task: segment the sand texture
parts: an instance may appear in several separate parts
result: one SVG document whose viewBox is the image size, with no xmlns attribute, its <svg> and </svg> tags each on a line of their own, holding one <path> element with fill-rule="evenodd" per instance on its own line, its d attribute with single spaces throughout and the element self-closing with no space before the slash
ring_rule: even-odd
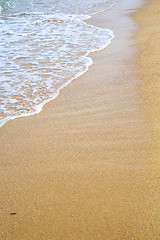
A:
<svg viewBox="0 0 160 240">
<path fill-rule="evenodd" d="M 136 23 L 129 15 L 135 11 L 139 1 L 122 0 L 112 10 L 97 15 L 87 21 L 95 25 L 112 29 L 116 37 L 109 47 L 104 50 L 91 54 L 94 63 L 86 74 L 72 82 L 69 86 L 62 90 L 59 97 L 45 106 L 41 113 L 34 116 L 11 121 L 0 129 L 0 173 L 1 177 L 0 186 L 0 239 L 5 240 L 90 240 L 131 240 L 135 239 L 156 240 L 160 239 L 159 218 L 160 213 L 158 184 L 159 176 L 159 143 L 160 127 L 159 103 L 158 62 L 159 54 L 158 35 L 159 22 L 158 8 L 159 4 L 157 0 L 153 0 L 147 5 L 142 8 L 134 15 L 141 26 L 138 30 Z M 133 36 L 137 31 L 137 37 Z M 14 216 L 9 213 L 16 213 Z M 152 41 L 148 41 L 151 36 Z"/>
<path fill-rule="evenodd" d="M 159 12 L 160 8 L 159 1 L 157 0 L 152 0 L 143 8 L 139 12 L 134 14 L 138 23 L 141 27 L 137 32 L 135 37 L 138 42 L 139 53 L 136 61 L 138 68 L 138 72 L 139 76 L 142 80 L 139 85 L 140 92 L 143 99 L 143 104 L 147 118 L 150 124 L 151 133 L 151 152 L 149 165 L 147 166 L 149 170 L 149 174 L 148 178 L 152 186 L 152 192 L 150 197 L 152 201 L 152 214 L 154 214 L 153 219 L 154 224 L 158 230 L 158 231 L 160 235 L 160 189 L 159 187 L 160 185 L 160 43 L 160 16 Z M 154 239 L 160 239 L 159 234 L 158 237 Z"/>
</svg>

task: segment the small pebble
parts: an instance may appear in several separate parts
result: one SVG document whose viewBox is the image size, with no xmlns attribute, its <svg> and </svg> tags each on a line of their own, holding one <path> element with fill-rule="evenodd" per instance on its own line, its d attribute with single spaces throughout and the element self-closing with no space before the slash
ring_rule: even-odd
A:
<svg viewBox="0 0 160 240">
<path fill-rule="evenodd" d="M 9 214 L 11 215 L 16 215 L 16 212 L 12 213 Z"/>
</svg>

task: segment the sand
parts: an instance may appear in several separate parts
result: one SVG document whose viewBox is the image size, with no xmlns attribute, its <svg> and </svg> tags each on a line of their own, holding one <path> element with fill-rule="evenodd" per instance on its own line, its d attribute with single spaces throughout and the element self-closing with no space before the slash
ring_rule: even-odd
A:
<svg viewBox="0 0 160 240">
<path fill-rule="evenodd" d="M 62 90 L 59 97 L 45 106 L 40 114 L 30 117 L 10 121 L 0 129 L 0 160 L 1 178 L 0 187 L 1 191 L 0 198 L 0 227 L 1 231 L 0 239 L 4 239 L 69 240 L 137 239 L 160 239 L 159 218 L 159 191 L 158 187 L 159 173 L 159 149 L 158 140 L 159 134 L 158 87 L 157 79 L 158 75 L 158 49 L 156 53 L 158 38 L 158 0 L 153 0 L 139 10 L 134 8 L 140 6 L 140 1 L 121 0 L 119 4 L 109 11 L 97 15 L 87 21 L 95 25 L 112 29 L 116 37 L 112 44 L 104 50 L 91 54 L 94 63 L 86 74 L 72 82 L 69 86 Z M 134 19 L 128 16 L 136 11 L 135 16 L 139 24 L 139 29 Z M 147 34 L 152 37 L 151 44 Z M 152 18 L 151 24 L 146 23 Z M 147 41 L 149 48 L 145 47 Z M 16 213 L 14 216 L 9 213 Z M 157 33 L 152 35 L 152 31 Z"/>
</svg>

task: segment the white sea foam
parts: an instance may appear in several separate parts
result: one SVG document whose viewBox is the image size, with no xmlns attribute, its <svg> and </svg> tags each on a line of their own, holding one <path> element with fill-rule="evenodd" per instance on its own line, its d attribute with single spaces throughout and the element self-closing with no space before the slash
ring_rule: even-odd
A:
<svg viewBox="0 0 160 240">
<path fill-rule="evenodd" d="M 111 1 L 97 0 L 93 2 L 89 0 L 85 1 L 59 0 L 55 1 L 47 0 L 44 5 L 43 1 L 37 0 L 33 0 L 27 4 L 25 0 L 23 5 L 15 4 L 14 7 L 1 16 L 0 22 L 1 26 L 0 43 L 0 95 L 1 99 L 0 106 L 0 126 L 2 126 L 8 121 L 15 118 L 27 116 L 35 114 L 41 111 L 44 104 L 57 97 L 61 89 L 68 85 L 72 80 L 85 73 L 92 63 L 92 59 L 88 57 L 89 53 L 105 48 L 111 41 L 114 37 L 113 32 L 108 29 L 102 29 L 88 24 L 82 20 L 89 18 L 91 14 L 104 10 L 104 8 L 110 8 L 116 1 Z"/>
</svg>

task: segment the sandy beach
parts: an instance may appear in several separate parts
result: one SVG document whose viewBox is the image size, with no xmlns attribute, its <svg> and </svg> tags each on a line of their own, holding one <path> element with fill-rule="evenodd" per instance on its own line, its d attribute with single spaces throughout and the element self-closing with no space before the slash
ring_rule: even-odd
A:
<svg viewBox="0 0 160 240">
<path fill-rule="evenodd" d="M 93 60 L 93 64 L 87 73 L 73 81 L 70 85 L 63 89 L 58 97 L 46 105 L 40 114 L 29 117 L 17 119 L 9 122 L 0 129 L 0 173 L 1 177 L 0 186 L 0 239 L 5 240 L 26 240 L 30 239 L 39 240 L 107 240 L 160 239 L 160 234 L 159 173 L 160 125 L 158 67 L 160 49 L 158 44 L 159 24 L 158 0 L 151 0 L 145 6 L 141 7 L 141 1 L 122 0 L 109 11 L 98 14 L 87 21 L 91 24 L 111 29 L 115 35 L 115 39 L 106 49 L 90 55 Z"/>
</svg>

